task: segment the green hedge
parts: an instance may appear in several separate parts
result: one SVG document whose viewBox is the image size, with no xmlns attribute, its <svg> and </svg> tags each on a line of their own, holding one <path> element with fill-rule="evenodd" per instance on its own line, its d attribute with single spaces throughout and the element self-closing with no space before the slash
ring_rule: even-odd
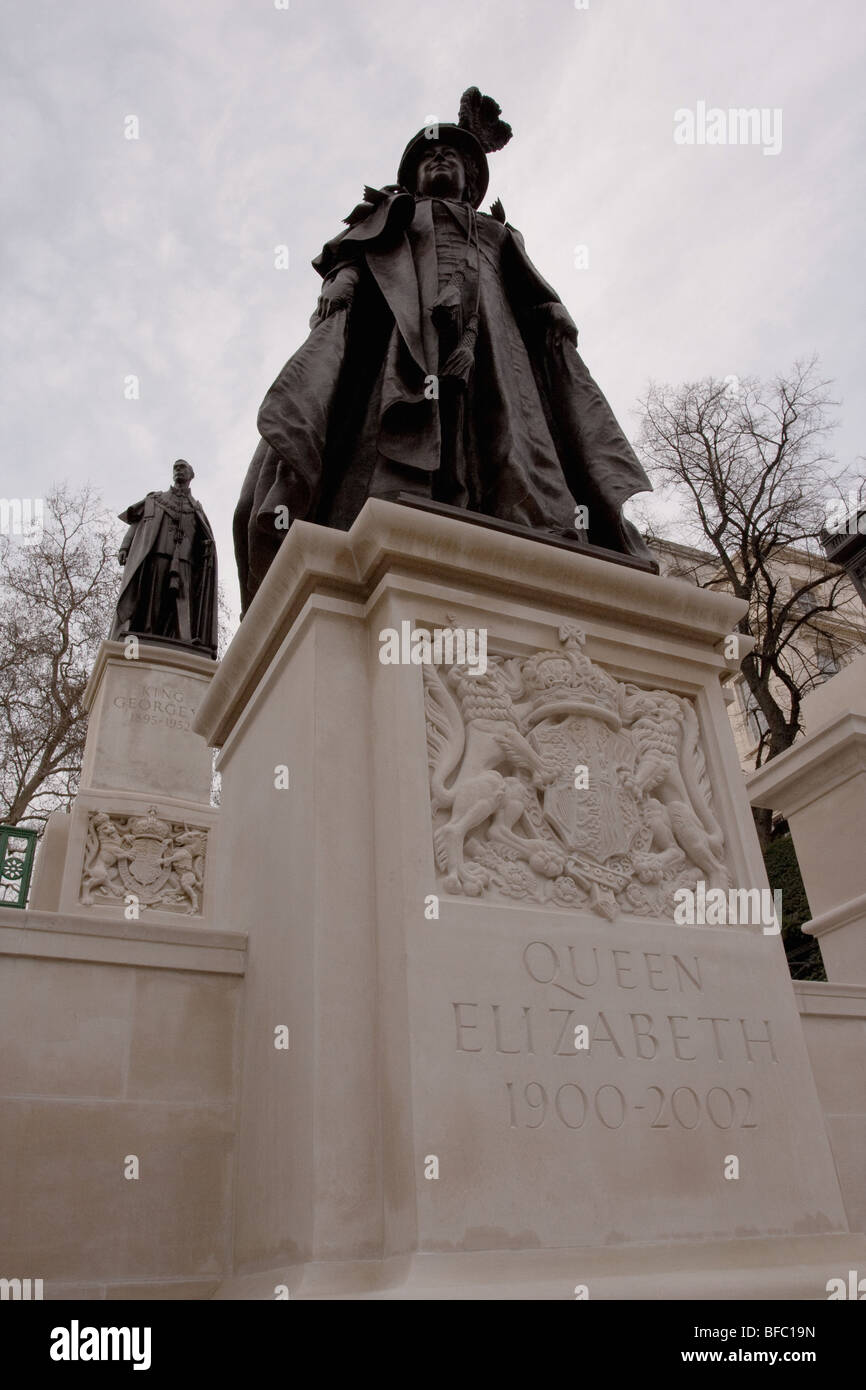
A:
<svg viewBox="0 0 866 1390">
<path fill-rule="evenodd" d="M 780 889 L 782 894 L 782 938 L 793 979 L 804 980 L 827 980 L 818 945 L 814 938 L 803 934 L 800 927 L 812 916 L 790 833 L 785 833 L 772 840 L 763 855 L 771 890 Z"/>
</svg>

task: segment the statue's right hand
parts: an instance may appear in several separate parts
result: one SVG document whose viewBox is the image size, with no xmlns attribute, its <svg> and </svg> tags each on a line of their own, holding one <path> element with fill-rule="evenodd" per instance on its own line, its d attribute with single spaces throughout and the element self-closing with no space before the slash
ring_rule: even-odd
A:
<svg viewBox="0 0 866 1390">
<path fill-rule="evenodd" d="M 342 308 L 347 308 L 351 302 L 351 292 L 341 292 L 335 284 L 324 288 L 317 302 L 316 316 L 320 320 L 327 318 L 330 314 Z"/>
<path fill-rule="evenodd" d="M 351 304 L 358 279 L 358 272 L 354 267 L 344 266 L 323 285 L 321 294 L 317 302 L 316 319 L 320 321 L 342 308 L 348 308 Z"/>
<path fill-rule="evenodd" d="M 120 549 L 117 553 L 117 558 L 120 566 L 124 566 L 127 560 L 128 552 L 124 549 Z"/>
</svg>

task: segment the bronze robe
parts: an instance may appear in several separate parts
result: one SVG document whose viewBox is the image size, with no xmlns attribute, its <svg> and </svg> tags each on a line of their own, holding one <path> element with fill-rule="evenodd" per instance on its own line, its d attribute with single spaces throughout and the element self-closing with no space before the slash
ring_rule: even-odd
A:
<svg viewBox="0 0 866 1390">
<path fill-rule="evenodd" d="M 327 278 L 350 261 L 361 273 L 352 304 L 319 321 L 268 391 L 257 418 L 261 441 L 250 466 L 235 515 L 235 542 L 244 611 L 264 576 L 286 531 L 275 526 L 278 506 L 290 516 L 348 529 L 369 496 L 393 497 L 401 490 L 523 525 L 650 559 L 641 537 L 619 514 L 624 499 L 651 486 L 605 399 L 570 342 L 554 344 L 547 307 L 562 303 L 527 258 L 519 232 L 464 205 L 400 192 L 386 198 L 368 219 L 329 242 L 313 265 Z M 473 368 L 463 392 L 437 376 L 477 304 L 478 328 Z M 434 308 L 463 246 L 464 277 L 452 330 L 434 321 Z M 575 505 L 588 507 L 588 532 L 575 532 Z"/>
<path fill-rule="evenodd" d="M 122 640 L 128 633 L 163 638 L 216 657 L 218 640 L 217 575 L 213 533 L 200 503 L 189 495 L 172 490 L 152 492 L 119 515 L 130 526 L 121 547 L 128 552 L 111 635 L 112 640 Z"/>
</svg>

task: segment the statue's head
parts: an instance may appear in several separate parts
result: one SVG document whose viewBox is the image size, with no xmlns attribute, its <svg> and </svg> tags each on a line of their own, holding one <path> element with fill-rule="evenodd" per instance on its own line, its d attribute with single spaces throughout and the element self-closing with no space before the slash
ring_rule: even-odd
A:
<svg viewBox="0 0 866 1390">
<path fill-rule="evenodd" d="M 477 208 L 485 195 L 489 180 L 487 153 L 501 148 L 511 137 L 511 127 L 499 119 L 501 110 L 495 100 L 470 87 L 462 96 L 458 124 L 432 123 L 413 137 L 404 151 L 398 173 L 398 183 L 410 192 L 465 200 Z"/>
<path fill-rule="evenodd" d="M 193 470 L 189 463 L 182 459 L 179 459 L 174 463 L 172 471 L 173 483 L 178 486 L 188 486 L 195 475 Z"/>
<path fill-rule="evenodd" d="M 430 140 L 426 150 L 422 151 L 415 169 L 415 183 L 417 193 L 428 196 L 442 197 L 459 201 L 468 198 L 469 179 L 467 175 L 467 165 L 470 172 L 475 173 L 471 160 L 467 159 L 450 142 Z"/>
<path fill-rule="evenodd" d="M 431 126 L 429 136 L 423 131 L 410 143 L 402 159 L 398 176 L 399 183 L 411 192 L 426 196 L 444 197 L 458 201 L 465 200 L 477 207 L 483 198 L 489 179 L 486 157 L 474 137 L 457 127 Z"/>
</svg>

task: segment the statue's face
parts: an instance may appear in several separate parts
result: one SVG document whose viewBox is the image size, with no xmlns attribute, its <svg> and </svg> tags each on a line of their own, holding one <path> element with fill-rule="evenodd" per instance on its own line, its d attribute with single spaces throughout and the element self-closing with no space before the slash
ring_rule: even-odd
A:
<svg viewBox="0 0 866 1390">
<path fill-rule="evenodd" d="M 194 476 L 193 471 L 189 464 L 182 460 L 177 460 L 173 466 L 173 481 L 176 485 L 183 486 L 189 485 L 192 478 Z"/>
<path fill-rule="evenodd" d="M 465 164 L 459 152 L 447 144 L 432 141 L 417 167 L 416 183 L 418 193 L 424 196 L 435 196 L 458 200 L 463 197 L 467 185 Z"/>
</svg>

